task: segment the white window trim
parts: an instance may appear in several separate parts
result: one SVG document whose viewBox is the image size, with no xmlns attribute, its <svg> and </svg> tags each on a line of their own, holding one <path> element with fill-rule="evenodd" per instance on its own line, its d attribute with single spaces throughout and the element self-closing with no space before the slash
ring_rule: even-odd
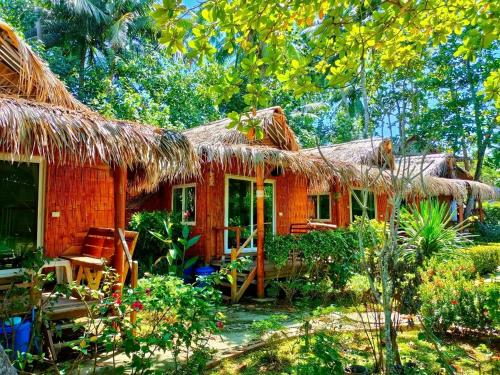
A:
<svg viewBox="0 0 500 375">
<path fill-rule="evenodd" d="M 363 191 L 366 189 L 351 189 L 353 190 L 349 192 L 349 207 L 350 216 L 349 218 L 351 224 L 353 222 L 352 205 L 352 191 Z M 369 190 L 368 192 L 372 193 L 374 197 L 374 219 L 379 220 L 378 215 L 377 198 L 377 194 L 372 191 Z"/>
<path fill-rule="evenodd" d="M 315 194 L 309 194 L 308 197 L 312 196 L 316 196 L 317 197 L 317 201 L 318 203 L 316 207 L 316 217 L 318 218 L 313 219 L 314 221 L 321 222 L 331 222 L 332 220 L 332 198 L 331 193 L 327 192 L 323 193 Z M 329 201 L 329 218 L 325 219 L 320 219 L 319 216 L 319 196 L 325 196 L 323 195 L 328 195 Z"/>
<path fill-rule="evenodd" d="M 241 180 L 255 182 L 256 184 L 256 178 L 229 174 L 226 173 L 224 183 L 224 226 L 228 226 L 229 204 L 229 179 Z M 272 231 L 274 235 L 276 232 L 276 181 L 273 179 L 265 179 L 264 183 L 272 184 L 273 188 L 273 197 L 272 220 Z M 225 254 L 230 254 L 231 250 L 228 247 L 228 231 L 224 231 L 224 250 Z M 243 252 L 256 252 L 256 246 L 252 246 L 254 243 L 253 239 L 251 242 L 251 246 L 244 249 L 243 248 Z M 251 206 L 253 207 L 254 198 L 254 194 L 252 194 L 251 201 Z M 251 211 L 251 219 L 253 222 L 253 208 Z"/>
<path fill-rule="evenodd" d="M 37 248 L 44 246 L 44 230 L 45 214 L 44 216 L 45 209 L 46 175 L 46 160 L 40 156 L 20 155 L 16 155 L 8 153 L 0 153 L 0 160 L 16 163 L 16 162 L 35 163 L 39 164 L 38 189 L 38 197 L 37 201 L 38 205 L 37 210 L 37 238 L 36 242 Z"/>
<path fill-rule="evenodd" d="M 172 186 L 172 203 L 171 207 L 173 212 L 174 200 L 174 190 L 177 189 L 182 189 L 182 203 L 181 224 L 190 225 L 196 225 L 197 209 L 197 190 L 196 183 L 189 183 L 187 184 L 181 184 Z M 186 188 L 191 188 L 189 187 L 194 187 L 195 189 L 195 220 L 193 221 L 184 221 L 183 219 L 183 215 L 185 211 L 185 192 Z"/>
</svg>

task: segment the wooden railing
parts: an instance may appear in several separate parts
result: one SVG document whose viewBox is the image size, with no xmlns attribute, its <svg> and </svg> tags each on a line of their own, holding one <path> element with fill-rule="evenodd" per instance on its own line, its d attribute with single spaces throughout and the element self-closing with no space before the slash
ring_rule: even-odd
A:
<svg viewBox="0 0 500 375">
<path fill-rule="evenodd" d="M 138 262 L 133 260 L 127 243 L 125 237 L 123 230 L 119 227 L 118 231 L 122 247 L 124 253 L 126 258 L 126 262 L 124 267 L 123 280 L 124 283 L 129 269 L 131 270 L 130 286 L 134 289 L 138 287 Z M 137 321 L 137 312 L 133 308 L 130 314 L 130 320 L 133 325 Z"/>
<path fill-rule="evenodd" d="M 257 229 L 255 229 L 245 241 L 240 246 L 241 238 L 241 234 L 242 228 L 235 226 L 228 226 L 226 227 L 218 227 L 214 228 L 216 232 L 220 232 L 231 231 L 235 233 L 235 246 L 231 248 L 231 262 L 236 261 L 246 247 L 250 244 L 252 240 L 257 234 Z M 255 265 L 243 282 L 241 286 L 238 289 L 238 270 L 234 267 L 231 271 L 231 302 L 234 303 L 238 302 L 241 298 L 246 290 L 255 278 L 257 269 Z"/>
</svg>

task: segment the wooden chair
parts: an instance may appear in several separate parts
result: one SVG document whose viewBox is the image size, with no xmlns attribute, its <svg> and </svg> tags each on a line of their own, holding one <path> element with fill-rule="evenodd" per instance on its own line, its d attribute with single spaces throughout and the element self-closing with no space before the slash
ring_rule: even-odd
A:
<svg viewBox="0 0 500 375">
<path fill-rule="evenodd" d="M 90 289 L 98 290 L 102 277 L 102 271 L 105 265 L 111 264 L 114 254 L 114 228 L 103 228 L 91 227 L 84 238 L 81 246 L 72 246 L 62 257 L 70 260 L 72 265 L 78 272 L 75 281 L 78 285 L 85 279 Z M 130 231 L 124 231 L 124 238 L 128 248 L 131 258 L 133 255 L 138 238 L 138 232 Z M 128 272 L 129 268 L 128 262 L 125 262 L 124 271 L 124 280 Z"/>
</svg>

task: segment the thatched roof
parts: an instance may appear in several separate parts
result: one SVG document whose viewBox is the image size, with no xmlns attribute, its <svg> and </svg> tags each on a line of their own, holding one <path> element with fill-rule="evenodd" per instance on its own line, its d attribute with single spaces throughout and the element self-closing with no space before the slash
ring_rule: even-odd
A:
<svg viewBox="0 0 500 375">
<path fill-rule="evenodd" d="M 31 49 L 14 31 L 9 25 L 0 21 L 0 94 L 27 99 L 43 103 L 53 104 L 72 109 L 85 110 L 90 110 L 73 97 L 68 91 L 64 85 L 50 70 L 46 63 L 34 53 Z"/>
<path fill-rule="evenodd" d="M 102 162 L 112 166 L 120 165 L 128 167 L 131 173 L 130 184 L 130 192 L 155 189 L 162 179 L 186 177 L 197 173 L 199 167 L 196 153 L 185 136 L 177 132 L 160 129 L 127 121 L 108 119 L 92 111 L 72 97 L 63 85 L 40 58 L 18 37 L 8 25 L 0 22 L 0 151 L 16 155 L 25 154 L 39 154 L 45 157 L 49 163 L 70 163 L 80 165 Z"/>
<path fill-rule="evenodd" d="M 460 202 L 464 202 L 469 194 L 478 199 L 484 200 L 496 199 L 497 195 L 494 188 L 486 184 L 470 179 L 456 178 L 464 176 L 466 177 L 471 176 L 466 171 L 457 166 L 455 158 L 450 154 L 431 154 L 429 155 L 423 155 L 402 157 L 396 158 L 396 165 L 395 174 L 403 184 L 408 196 L 430 197 L 435 196 L 450 196 Z"/>
<path fill-rule="evenodd" d="M 250 118 L 256 118 L 261 119 L 265 137 L 261 140 L 251 139 L 237 129 L 229 129 L 230 119 L 224 119 L 206 124 L 183 132 L 194 145 L 201 160 L 214 163 L 229 171 L 234 165 L 242 174 L 248 174 L 255 170 L 255 166 L 264 164 L 284 171 L 304 176 L 309 179 L 311 187 L 316 188 L 335 178 L 340 178 L 339 170 L 351 180 L 357 179 L 358 173 L 354 165 L 340 161 L 334 161 L 335 171 L 331 170 L 329 166 L 313 157 L 309 156 L 300 149 L 293 132 L 289 127 L 282 109 L 278 107 L 274 107 L 257 111 L 253 114 L 249 114 Z"/>
<path fill-rule="evenodd" d="M 359 165 L 374 166 L 386 168 L 394 168 L 394 157 L 392 151 L 392 143 L 390 139 L 372 138 L 325 146 L 321 146 L 321 154 L 317 147 L 304 150 L 308 154 L 318 157 L 322 155 L 330 161 L 337 160 L 357 164 Z"/>
<path fill-rule="evenodd" d="M 242 123 L 255 119 L 261 121 L 261 125 L 264 131 L 264 138 L 260 140 L 253 140 L 235 128 L 228 128 L 231 120 L 227 118 L 208 123 L 185 131 L 184 134 L 199 148 L 218 144 L 225 145 L 243 145 L 268 146 L 283 150 L 294 151 L 300 150 L 294 131 L 288 126 L 285 114 L 280 107 L 271 107 L 247 114 L 242 117 Z"/>
<path fill-rule="evenodd" d="M 456 159 L 452 154 L 442 153 L 436 153 L 438 154 L 418 155 L 414 156 L 396 157 L 396 168 L 399 174 L 403 173 L 412 175 L 421 173 L 426 176 L 433 176 L 447 178 L 451 178 L 472 179 L 472 176 L 466 171 L 457 165 Z"/>
</svg>

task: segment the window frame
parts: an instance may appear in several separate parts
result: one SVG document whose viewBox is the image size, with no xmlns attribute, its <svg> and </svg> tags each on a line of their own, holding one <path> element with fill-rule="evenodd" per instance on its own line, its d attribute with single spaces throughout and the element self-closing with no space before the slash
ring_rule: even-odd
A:
<svg viewBox="0 0 500 375">
<path fill-rule="evenodd" d="M 332 220 L 332 196 L 331 192 L 324 192 L 326 193 L 310 194 L 309 194 L 307 198 L 315 196 L 317 200 L 316 211 L 316 218 L 312 219 L 307 219 L 322 222 L 331 222 Z M 319 201 L 319 197 L 322 196 L 328 196 L 329 218 L 325 219 L 323 219 L 319 218 L 320 206 Z"/>
<path fill-rule="evenodd" d="M 181 184 L 172 186 L 171 203 L 172 211 L 174 211 L 174 193 L 176 189 L 182 189 L 182 201 L 181 224 L 190 225 L 196 225 L 197 211 L 197 188 L 196 183 L 189 183 L 187 184 Z M 185 210 L 185 197 L 186 189 L 191 188 L 192 186 L 195 190 L 194 191 L 194 200 L 195 204 L 194 209 L 194 221 L 186 221 L 183 219 Z"/>
<path fill-rule="evenodd" d="M 5 161 L 13 163 L 34 163 L 39 165 L 38 178 L 37 217 L 37 229 L 36 244 L 37 248 L 44 247 L 45 214 L 44 216 L 45 209 L 46 177 L 46 160 L 42 156 L 30 155 L 15 155 L 13 154 L 0 152 L 0 161 Z"/>
<path fill-rule="evenodd" d="M 351 224 L 354 220 L 352 209 L 353 209 L 352 196 L 353 192 L 356 191 L 363 191 L 366 189 L 352 189 L 349 194 L 349 202 L 350 218 L 350 222 Z M 373 194 L 374 200 L 374 215 L 373 219 L 367 218 L 370 220 L 377 219 L 378 221 L 377 194 L 369 189 L 368 192 Z"/>
</svg>

